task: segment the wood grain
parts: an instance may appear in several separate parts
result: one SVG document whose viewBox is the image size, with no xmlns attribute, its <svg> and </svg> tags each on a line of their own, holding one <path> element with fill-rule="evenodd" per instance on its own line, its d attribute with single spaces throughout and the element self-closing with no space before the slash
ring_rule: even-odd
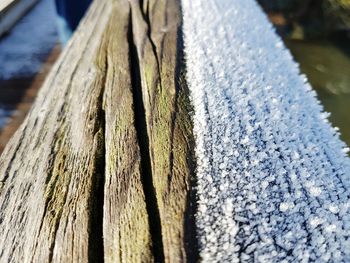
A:
<svg viewBox="0 0 350 263">
<path fill-rule="evenodd" d="M 191 109 L 184 74 L 180 29 L 180 8 L 177 0 L 159 1 L 113 0 L 95 1 L 43 86 L 36 101 L 24 122 L 6 147 L 0 161 L 0 262 L 177 262 L 196 261 L 196 245 L 193 216 L 193 193 L 191 187 L 194 170 L 192 123 L 190 117 Z"/>
<path fill-rule="evenodd" d="M 188 194 L 190 190 L 191 175 L 193 175 L 192 153 L 191 151 L 193 143 L 192 124 L 189 115 L 190 108 L 188 98 L 188 91 L 182 73 L 183 68 L 181 50 L 179 30 L 180 26 L 180 7 L 178 1 L 144 1 L 141 9 L 137 0 L 130 0 L 132 9 L 133 33 L 139 61 L 143 103 L 145 110 L 150 161 L 154 188 L 156 193 L 161 225 L 162 240 L 165 262 L 183 262 L 187 260 L 187 254 L 193 252 L 186 250 L 186 246 L 193 247 L 190 240 L 186 242 L 185 230 L 186 220 L 186 209 L 188 209 Z"/>
<path fill-rule="evenodd" d="M 99 64 L 105 76 L 101 85 L 105 86 L 104 103 L 106 122 L 106 160 L 105 167 L 106 177 L 104 199 L 104 236 L 105 262 L 153 262 L 151 234 L 149 230 L 148 217 L 142 183 L 141 172 L 141 154 L 138 144 L 136 131 L 134 123 L 135 119 L 130 58 L 129 34 L 130 26 L 130 8 L 127 1 L 120 0 L 113 7 L 113 14 L 104 35 L 102 52 L 99 57 Z"/>
<path fill-rule="evenodd" d="M 75 41 L 69 45 L 43 87 L 29 115 L 6 148 L 0 160 L 0 173 L 2 184 L 0 195 L 0 212 L 1 224 L 0 245 L 2 249 L 1 262 L 43 262 L 88 261 L 90 248 L 93 244 L 90 234 L 93 220 L 94 192 L 98 190 L 99 161 L 96 157 L 102 154 L 103 135 L 99 109 L 102 86 L 97 85 L 98 73 L 94 65 L 93 60 L 100 44 L 100 40 L 108 20 L 108 12 L 107 4 L 94 4 L 93 9 L 85 20 L 85 28 L 93 28 L 94 37 L 80 29 L 75 36 Z"/>
</svg>

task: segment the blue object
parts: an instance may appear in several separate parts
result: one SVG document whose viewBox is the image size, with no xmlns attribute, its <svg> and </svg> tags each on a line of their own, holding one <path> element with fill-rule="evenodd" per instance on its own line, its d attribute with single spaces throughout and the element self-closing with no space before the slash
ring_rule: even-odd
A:
<svg viewBox="0 0 350 263">
<path fill-rule="evenodd" d="M 81 19 L 90 5 L 93 0 L 55 0 L 58 17 L 58 29 L 62 44 L 65 45 L 72 35 L 74 31 L 78 26 Z"/>
</svg>

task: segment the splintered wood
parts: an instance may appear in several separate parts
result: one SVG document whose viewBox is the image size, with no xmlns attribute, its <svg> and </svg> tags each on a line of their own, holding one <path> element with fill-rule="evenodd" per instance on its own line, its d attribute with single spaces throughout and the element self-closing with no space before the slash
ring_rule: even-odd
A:
<svg viewBox="0 0 350 263">
<path fill-rule="evenodd" d="M 192 123 L 190 117 L 190 105 L 184 73 L 180 27 L 180 6 L 177 0 L 160 1 L 105 0 L 95 1 L 43 86 L 33 107 L 22 125 L 8 144 L 0 158 L 0 262 L 186 262 L 196 259 L 196 245 L 193 213 L 193 192 L 191 188 L 194 169 Z"/>
</svg>

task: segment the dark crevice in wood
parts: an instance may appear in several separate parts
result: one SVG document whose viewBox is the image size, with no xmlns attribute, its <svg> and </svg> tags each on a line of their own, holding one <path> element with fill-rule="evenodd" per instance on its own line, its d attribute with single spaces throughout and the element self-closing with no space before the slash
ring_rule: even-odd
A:
<svg viewBox="0 0 350 263">
<path fill-rule="evenodd" d="M 102 86 L 98 100 L 98 112 L 96 118 L 97 121 L 94 128 L 95 140 L 97 140 L 97 147 L 95 165 L 95 170 L 92 185 L 93 189 L 90 198 L 90 203 L 91 209 L 89 209 L 90 215 L 89 225 L 88 258 L 89 263 L 104 263 L 104 250 L 103 231 L 104 197 L 105 174 L 106 156 L 105 136 L 106 126 L 106 118 L 105 111 L 103 107 L 104 103 L 104 96 L 107 74 L 107 55 L 105 61 L 105 74 L 103 75 Z"/>
<path fill-rule="evenodd" d="M 159 59 L 156 45 L 153 40 L 151 34 L 152 34 L 151 29 L 151 24 L 149 16 L 150 8 L 150 3 L 148 0 L 147 3 L 146 11 L 145 13 L 142 7 L 143 5 L 143 1 L 142 0 L 140 5 L 141 7 L 141 12 L 143 19 L 147 25 L 147 38 L 148 38 L 151 45 L 153 54 L 156 60 L 158 73 L 160 87 L 162 85 L 161 74 L 160 63 Z"/>
<path fill-rule="evenodd" d="M 139 0 L 141 10 L 143 11 L 141 11 L 143 14 L 144 10 L 144 2 L 145 4 L 144 0 Z M 149 4 L 148 0 L 146 0 L 147 8 L 148 10 L 148 4 Z"/>
<path fill-rule="evenodd" d="M 90 214 L 89 229 L 88 254 L 88 261 L 91 263 L 97 262 L 96 263 L 104 262 L 104 253 L 103 230 L 103 218 L 104 196 L 105 172 L 105 155 L 104 132 L 104 127 L 95 135 L 98 136 L 98 151 L 96 154 L 95 173 L 92 185 L 93 187 L 90 199 L 90 203 L 91 207 L 89 210 Z"/>
<path fill-rule="evenodd" d="M 133 37 L 132 20 L 132 15 L 130 15 L 130 19 L 128 37 L 130 52 L 130 62 L 131 82 L 133 90 L 133 94 L 135 126 L 139 146 L 141 155 L 141 167 L 142 171 L 141 176 L 144 193 L 145 195 L 146 207 L 149 219 L 151 239 L 153 244 L 152 249 L 153 249 L 154 261 L 159 263 L 164 262 L 164 252 L 162 238 L 162 229 L 159 209 L 155 190 L 153 182 L 152 169 L 149 148 L 149 143 L 145 109 L 143 101 L 142 90 L 140 66 L 137 50 Z"/>
<path fill-rule="evenodd" d="M 185 248 L 188 262 L 199 262 L 199 245 L 197 237 L 197 232 L 195 219 L 195 215 L 197 211 L 196 185 L 197 185 L 196 177 L 194 176 L 189 179 L 190 186 L 187 195 L 185 215 L 184 233 L 185 233 L 184 239 Z M 193 112 L 189 98 L 189 90 L 186 79 L 186 66 L 184 52 L 183 27 L 183 22 L 181 18 L 177 33 L 177 50 L 175 72 L 176 101 L 176 112 L 178 107 L 178 101 L 179 93 L 183 92 L 186 96 L 188 103 L 184 106 L 187 107 L 186 112 Z M 196 168 L 195 155 L 194 151 L 195 147 L 195 141 L 192 133 L 188 140 L 189 153 L 187 157 L 188 166 L 191 170 L 189 175 L 194 175 Z M 181 4 L 179 4 L 180 14 L 182 14 L 182 9 Z M 192 119 L 190 123 L 193 123 Z"/>
</svg>

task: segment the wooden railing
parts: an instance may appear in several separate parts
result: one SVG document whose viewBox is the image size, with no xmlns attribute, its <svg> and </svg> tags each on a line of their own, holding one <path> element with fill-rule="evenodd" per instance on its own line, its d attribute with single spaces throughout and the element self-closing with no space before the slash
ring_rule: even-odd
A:
<svg viewBox="0 0 350 263">
<path fill-rule="evenodd" d="M 344 145 L 326 120 L 312 90 L 303 77 L 254 0 L 184 0 L 181 8 L 179 0 L 95 0 L 93 4 L 47 79 L 25 121 L 8 144 L 0 158 L 0 262 L 195 262 L 200 259 L 204 262 L 272 261 L 348 261 L 350 254 L 348 249 L 349 231 L 350 161 L 341 150 Z M 184 64 L 184 50 L 187 60 Z"/>
<path fill-rule="evenodd" d="M 6 148 L 0 160 L 0 200 L 1 206 L 0 261 L 25 262 L 101 262 L 102 258 L 107 262 L 148 262 L 152 261 L 181 262 L 193 256 L 195 245 L 193 239 L 193 217 L 191 199 L 191 178 L 194 174 L 193 141 L 188 91 L 184 77 L 183 56 L 178 44 L 182 41 L 179 34 L 180 18 L 178 1 L 145 1 L 143 5 L 136 1 L 119 0 L 115 1 L 104 0 L 94 2 L 89 12 L 46 81 L 30 113 Z"/>
</svg>

